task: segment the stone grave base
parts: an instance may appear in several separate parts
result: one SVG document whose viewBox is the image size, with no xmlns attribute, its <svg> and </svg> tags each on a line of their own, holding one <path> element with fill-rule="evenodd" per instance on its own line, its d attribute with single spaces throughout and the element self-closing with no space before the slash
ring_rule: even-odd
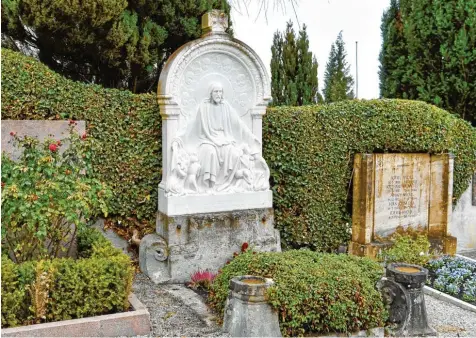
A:
<svg viewBox="0 0 476 338">
<path fill-rule="evenodd" d="M 349 244 L 348 252 L 353 255 L 364 257 L 368 257 L 375 258 L 382 249 L 387 248 L 392 246 L 392 242 L 373 242 L 365 244 L 362 244 L 352 241 Z M 444 254 L 451 255 L 456 254 L 457 238 L 452 236 L 436 237 L 428 236 L 431 245 L 431 249 Z"/>
<path fill-rule="evenodd" d="M 243 243 L 248 243 L 250 249 L 258 251 L 281 251 L 279 232 L 274 227 L 273 208 L 226 212 L 173 216 L 168 216 L 160 212 L 157 219 L 157 233 L 148 235 L 141 240 L 140 249 L 140 268 L 146 274 L 156 283 L 182 283 L 190 281 L 190 275 L 200 270 L 207 270 L 215 273 L 230 260 L 235 252 L 240 253 Z"/>
</svg>

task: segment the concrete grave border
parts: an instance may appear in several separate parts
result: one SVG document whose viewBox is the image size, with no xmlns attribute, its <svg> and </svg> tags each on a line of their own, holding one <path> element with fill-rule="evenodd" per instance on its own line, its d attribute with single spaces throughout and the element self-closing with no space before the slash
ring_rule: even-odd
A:
<svg viewBox="0 0 476 338">
<path fill-rule="evenodd" d="M 77 319 L 54 322 L 12 328 L 2 329 L 0 334 L 4 337 L 107 337 L 130 336 L 148 335 L 151 331 L 150 315 L 147 309 L 138 299 L 134 294 L 130 294 L 128 299 L 133 309 L 132 311 Z"/>
</svg>

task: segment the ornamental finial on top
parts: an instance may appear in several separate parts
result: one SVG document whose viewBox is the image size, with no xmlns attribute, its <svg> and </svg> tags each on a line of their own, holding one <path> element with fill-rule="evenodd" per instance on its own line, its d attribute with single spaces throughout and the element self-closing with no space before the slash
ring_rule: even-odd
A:
<svg viewBox="0 0 476 338">
<path fill-rule="evenodd" d="M 212 10 L 205 13 L 202 17 L 202 36 L 206 35 L 210 33 L 224 33 L 228 27 L 228 18 L 224 11 L 220 10 Z"/>
</svg>

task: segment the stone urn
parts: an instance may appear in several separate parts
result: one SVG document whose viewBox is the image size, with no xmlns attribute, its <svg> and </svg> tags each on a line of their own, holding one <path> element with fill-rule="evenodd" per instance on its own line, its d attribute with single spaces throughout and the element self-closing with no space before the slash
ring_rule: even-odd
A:
<svg viewBox="0 0 476 338">
<path fill-rule="evenodd" d="M 233 278 L 230 282 L 230 290 L 225 309 L 223 329 L 230 334 L 231 337 L 281 337 L 281 333 L 279 327 L 278 315 L 267 302 L 266 290 L 275 283 L 271 279 L 255 276 L 240 276 Z"/>
<path fill-rule="evenodd" d="M 389 322 L 396 325 L 395 332 L 395 336 L 436 336 L 436 331 L 428 325 L 428 321 L 424 297 L 423 288 L 428 276 L 428 270 L 420 266 L 403 263 L 391 263 L 386 268 L 386 276 L 380 281 L 378 286 L 383 296 L 385 302 L 389 310 Z"/>
</svg>

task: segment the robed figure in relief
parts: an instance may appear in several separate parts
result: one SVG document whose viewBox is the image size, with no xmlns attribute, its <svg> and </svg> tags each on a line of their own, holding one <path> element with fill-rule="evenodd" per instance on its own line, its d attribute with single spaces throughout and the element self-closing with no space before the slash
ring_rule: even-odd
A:
<svg viewBox="0 0 476 338">
<path fill-rule="evenodd" d="M 223 98 L 223 87 L 218 83 L 211 83 L 209 90 L 209 96 L 199 104 L 195 119 L 189 122 L 186 129 L 172 141 L 172 149 L 171 174 L 166 189 L 168 194 L 211 193 L 231 192 L 269 190 L 269 170 L 264 160 L 260 155 L 261 143 L 230 105 Z"/>
</svg>

